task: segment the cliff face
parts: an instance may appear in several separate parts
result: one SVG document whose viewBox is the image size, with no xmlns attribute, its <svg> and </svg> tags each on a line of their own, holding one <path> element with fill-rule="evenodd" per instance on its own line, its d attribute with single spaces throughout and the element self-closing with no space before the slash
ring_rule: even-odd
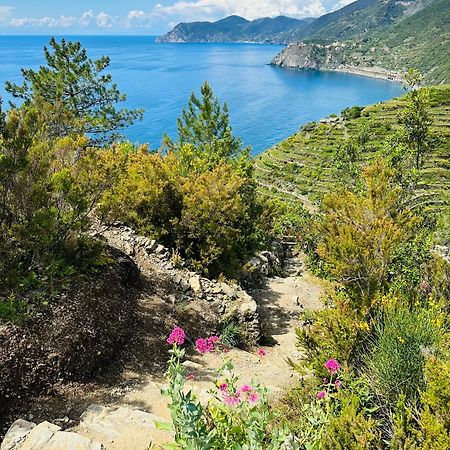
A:
<svg viewBox="0 0 450 450">
<path fill-rule="evenodd" d="M 291 44 L 281 52 L 272 60 L 271 64 L 281 67 L 303 69 L 335 71 L 350 73 L 374 78 L 385 79 L 395 81 L 403 81 L 401 71 L 387 69 L 376 64 L 375 60 L 362 57 L 360 50 L 356 44 L 352 43 L 341 43 L 338 42 L 328 45 L 297 43 Z"/>
<path fill-rule="evenodd" d="M 295 43 L 290 45 L 276 56 L 270 64 L 282 67 L 319 70 L 333 70 L 338 68 L 342 62 L 342 54 L 341 49 L 343 44 L 322 45 L 316 44 Z"/>
</svg>

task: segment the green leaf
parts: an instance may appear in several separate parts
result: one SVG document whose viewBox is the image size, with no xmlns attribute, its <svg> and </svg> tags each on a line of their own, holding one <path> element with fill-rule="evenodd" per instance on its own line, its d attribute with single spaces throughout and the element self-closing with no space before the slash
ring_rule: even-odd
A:
<svg viewBox="0 0 450 450">
<path fill-rule="evenodd" d="M 173 431 L 173 427 L 171 423 L 167 422 L 164 422 L 154 421 L 156 429 L 160 430 L 169 431 Z"/>
</svg>

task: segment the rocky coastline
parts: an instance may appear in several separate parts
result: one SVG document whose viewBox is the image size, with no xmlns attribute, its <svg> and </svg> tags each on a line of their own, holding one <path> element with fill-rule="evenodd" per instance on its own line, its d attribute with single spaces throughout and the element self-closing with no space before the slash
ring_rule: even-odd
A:
<svg viewBox="0 0 450 450">
<path fill-rule="evenodd" d="M 290 44 L 284 49 L 271 61 L 270 65 L 293 69 L 314 70 L 339 72 L 398 82 L 403 82 L 402 75 L 397 71 L 390 70 L 376 66 L 370 67 L 362 65 L 357 65 L 348 63 L 347 51 L 346 44 L 337 42 L 328 45 L 312 44 L 308 44 L 302 42 Z"/>
</svg>

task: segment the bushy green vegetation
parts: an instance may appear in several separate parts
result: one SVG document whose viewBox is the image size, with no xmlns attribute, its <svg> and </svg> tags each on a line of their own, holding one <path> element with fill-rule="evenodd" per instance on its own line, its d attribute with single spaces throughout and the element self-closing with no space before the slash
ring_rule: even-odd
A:
<svg viewBox="0 0 450 450">
<path fill-rule="evenodd" d="M 336 193 L 326 194 L 318 213 L 304 233 L 313 234 L 308 250 L 316 256 L 310 260 L 325 274 L 339 284 L 329 294 L 326 308 L 320 311 L 305 313 L 305 326 L 297 330 L 298 344 L 305 357 L 300 361 L 291 361 L 294 369 L 310 374 L 310 378 L 288 395 L 279 407 L 302 444 L 299 448 L 412 449 L 426 448 L 431 449 L 448 448 L 449 425 L 448 417 L 437 412 L 449 409 L 444 386 L 445 371 L 432 368 L 450 364 L 448 352 L 448 278 L 450 264 L 432 253 L 427 243 L 434 227 L 408 207 L 410 192 L 399 184 L 394 171 L 383 161 L 377 160 L 362 172 L 363 188 L 355 190 L 353 186 Z M 330 370 L 330 359 L 339 361 L 338 370 Z M 431 396 L 434 400 L 433 409 L 429 404 Z M 398 251 L 406 245 L 407 251 Z"/>
<path fill-rule="evenodd" d="M 361 117 L 340 120 L 333 123 L 309 124 L 296 134 L 258 156 L 255 162 L 255 170 L 259 192 L 267 196 L 294 201 L 302 200 L 307 207 L 312 202 L 318 204 L 325 194 L 333 190 L 338 186 L 361 186 L 357 176 L 362 166 L 373 161 L 380 156 L 386 158 L 389 164 L 396 167 L 397 173 L 412 192 L 411 203 L 412 208 L 438 216 L 444 226 L 449 216 L 450 168 L 449 164 L 450 146 L 450 85 L 429 88 L 426 94 L 431 125 L 429 138 L 431 139 L 425 158 L 421 161 L 419 170 L 414 170 L 414 161 L 410 142 L 405 139 L 404 124 L 400 123 L 399 115 L 410 102 L 409 95 L 364 108 L 361 112 Z M 441 241 L 445 242 L 447 233 L 440 232 Z"/>
<path fill-rule="evenodd" d="M 62 281 L 75 275 L 90 272 L 105 261 L 101 244 L 89 238 L 88 230 L 93 217 L 108 223 L 119 220 L 135 228 L 138 232 L 159 240 L 184 259 L 191 268 L 208 275 L 238 277 L 244 261 L 271 238 L 270 217 L 263 225 L 258 218 L 264 207 L 256 192 L 249 152 L 232 133 L 226 105 L 221 105 L 206 82 L 201 88 L 201 96 L 192 95 L 178 122 L 178 137 L 175 141 L 166 136 L 166 152 L 151 153 L 146 146 L 137 147 L 120 139 L 119 131 L 140 117 L 142 112 L 116 108 L 125 99 L 106 71 L 110 58 L 90 59 L 80 44 L 52 39 L 45 55 L 47 64 L 36 71 L 23 69 L 24 85 L 7 84 L 7 90 L 23 102 L 4 113 L 0 111 L 0 320 L 15 320 L 24 315 L 33 299 L 24 300 L 24 294 L 34 288 L 38 304 L 45 304 Z"/>
</svg>

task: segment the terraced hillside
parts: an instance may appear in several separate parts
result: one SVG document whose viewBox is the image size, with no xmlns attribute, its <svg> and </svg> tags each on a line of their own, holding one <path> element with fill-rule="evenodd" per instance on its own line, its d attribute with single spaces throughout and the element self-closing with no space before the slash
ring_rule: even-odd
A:
<svg viewBox="0 0 450 450">
<path fill-rule="evenodd" d="M 405 97 L 401 97 L 364 108 L 361 113 L 361 117 L 353 119 L 345 119 L 341 117 L 332 117 L 317 123 L 307 124 L 297 133 L 258 156 L 255 163 L 258 183 L 260 192 L 269 196 L 302 201 L 309 207 L 320 199 L 323 194 L 334 189 L 339 185 L 342 173 L 338 168 L 336 153 L 354 140 L 364 138 L 364 151 L 361 157 L 367 161 L 373 159 L 386 144 L 386 140 L 398 129 L 397 117 Z M 440 212 L 447 211 L 450 204 L 450 84 L 431 88 L 431 102 L 433 121 L 432 127 L 438 138 L 437 143 L 431 154 L 426 156 L 418 188 L 415 193 L 415 206 Z"/>
</svg>

